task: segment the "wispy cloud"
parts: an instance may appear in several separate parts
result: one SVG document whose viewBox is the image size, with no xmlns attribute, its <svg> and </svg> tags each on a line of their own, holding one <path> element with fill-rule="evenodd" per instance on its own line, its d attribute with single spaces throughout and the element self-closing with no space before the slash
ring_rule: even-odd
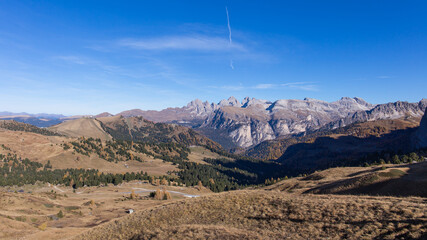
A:
<svg viewBox="0 0 427 240">
<path fill-rule="evenodd" d="M 65 55 L 61 56 L 54 56 L 53 59 L 63 61 L 69 64 L 75 64 L 85 66 L 89 66 L 96 67 L 105 71 L 105 72 L 109 72 L 111 73 L 119 71 L 121 68 L 117 66 L 109 64 L 106 64 L 100 61 L 92 59 L 88 57 L 69 55 Z"/>
<path fill-rule="evenodd" d="M 318 91 L 318 86 L 316 85 L 312 82 L 295 82 L 291 83 L 285 83 L 280 85 L 283 87 L 287 87 L 289 88 L 302 90 L 309 91 Z"/>
<path fill-rule="evenodd" d="M 270 89 L 276 86 L 275 84 L 259 84 L 255 86 L 252 88 L 259 89 Z"/>
<path fill-rule="evenodd" d="M 86 64 L 87 62 L 81 58 L 76 56 L 55 56 L 57 57 L 53 57 L 56 59 L 71 63 L 82 65 Z"/>
<path fill-rule="evenodd" d="M 294 82 L 290 83 L 276 84 L 268 83 L 258 84 L 254 86 L 233 85 L 219 86 L 221 87 L 215 86 L 210 86 L 210 88 L 216 88 L 225 90 L 229 90 L 238 91 L 251 89 L 260 90 L 282 89 L 294 89 L 306 91 L 319 91 L 318 86 L 313 83 L 315 82 Z"/>
<path fill-rule="evenodd" d="M 237 50 L 242 51 L 246 50 L 243 45 L 237 44 L 230 45 L 228 41 L 222 38 L 209 36 L 192 35 L 190 36 L 168 36 L 156 38 L 140 39 L 125 39 L 119 40 L 118 44 L 121 46 L 144 50 L 186 50 L 219 51 Z"/>
<path fill-rule="evenodd" d="M 393 78 L 391 76 L 383 75 L 381 76 L 377 76 L 378 79 L 386 79 Z"/>
<path fill-rule="evenodd" d="M 230 62 L 230 66 L 233 71 L 234 69 L 233 60 L 231 58 Z"/>
</svg>

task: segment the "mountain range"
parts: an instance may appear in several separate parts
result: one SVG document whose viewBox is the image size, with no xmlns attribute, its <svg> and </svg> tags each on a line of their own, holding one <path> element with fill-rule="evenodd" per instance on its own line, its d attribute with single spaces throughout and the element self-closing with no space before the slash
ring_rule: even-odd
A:
<svg viewBox="0 0 427 240">
<path fill-rule="evenodd" d="M 168 108 L 161 111 L 134 109 L 121 112 L 116 115 L 126 118 L 140 116 L 149 121 L 167 123 L 172 123 L 192 128 L 220 144 L 226 149 L 251 148 L 265 141 L 293 137 L 321 130 L 325 131 L 347 126 L 353 123 L 386 119 L 397 119 L 405 117 L 412 117 L 421 118 L 427 105 L 427 99 L 423 99 L 417 103 L 399 102 L 380 104 L 371 104 L 358 97 L 351 98 L 345 97 L 333 102 L 328 102 L 310 98 L 302 100 L 287 99 L 277 100 L 273 102 L 264 100 L 246 97 L 241 102 L 232 96 L 217 103 L 204 102 L 198 99 L 192 101 L 182 108 Z M 41 127 L 48 127 L 71 119 L 75 119 L 83 116 L 66 117 L 62 115 L 48 114 L 31 114 L 2 112 L 0 119 L 10 119 L 31 124 Z M 95 118 L 110 117 L 114 115 L 107 112 L 92 116 L 84 116 Z"/>
</svg>

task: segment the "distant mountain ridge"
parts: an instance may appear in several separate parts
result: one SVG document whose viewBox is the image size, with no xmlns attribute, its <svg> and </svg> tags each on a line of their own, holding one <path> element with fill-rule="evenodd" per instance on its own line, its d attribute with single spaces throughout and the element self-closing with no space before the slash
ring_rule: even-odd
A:
<svg viewBox="0 0 427 240">
<path fill-rule="evenodd" d="M 16 116 L 26 116 L 30 117 L 45 118 L 56 119 L 60 118 L 64 118 L 67 117 L 61 114 L 50 114 L 44 113 L 30 114 L 25 112 L 17 113 L 16 113 L 5 111 L 1 112 L 0 111 L 0 116 L 11 116 L 9 117 Z"/>
</svg>

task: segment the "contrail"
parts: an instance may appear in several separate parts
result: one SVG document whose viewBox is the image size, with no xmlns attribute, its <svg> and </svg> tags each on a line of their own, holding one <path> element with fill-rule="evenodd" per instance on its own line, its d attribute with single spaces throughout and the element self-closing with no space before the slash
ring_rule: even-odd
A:
<svg viewBox="0 0 427 240">
<path fill-rule="evenodd" d="M 226 9 L 227 20 L 229 33 L 229 43 L 232 44 L 232 36 L 230 23 L 228 10 L 226 5 L 225 9 Z"/>
<path fill-rule="evenodd" d="M 227 6 L 225 7 L 227 18 L 227 22 L 229 33 L 229 44 L 231 47 L 232 41 L 232 36 L 230 23 L 228 10 L 227 7 Z M 233 61 L 231 58 L 230 60 L 230 66 L 233 71 L 234 69 Z"/>
</svg>

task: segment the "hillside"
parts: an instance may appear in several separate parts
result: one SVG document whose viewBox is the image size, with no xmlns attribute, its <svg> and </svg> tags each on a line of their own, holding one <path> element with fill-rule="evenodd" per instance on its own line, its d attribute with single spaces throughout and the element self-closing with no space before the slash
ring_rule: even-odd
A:
<svg viewBox="0 0 427 240">
<path fill-rule="evenodd" d="M 103 140 L 110 140 L 113 138 L 109 134 L 104 131 L 99 121 L 95 119 L 89 118 L 80 118 L 78 119 L 66 121 L 57 125 L 49 127 L 48 129 L 55 132 L 71 137 L 83 137 L 81 136 L 88 137 L 99 138 Z"/>
<path fill-rule="evenodd" d="M 153 156 L 141 153 L 136 153 L 134 157 L 139 157 L 140 161 L 128 159 L 119 154 L 114 154 L 114 161 L 109 161 L 94 152 L 83 151 L 82 147 L 89 149 L 82 143 L 80 143 L 82 139 L 73 138 L 69 138 L 61 136 L 47 136 L 29 132 L 13 131 L 0 129 L 0 154 L 6 155 L 10 154 L 15 155 L 24 159 L 27 158 L 32 161 L 44 164 L 50 163 L 54 169 L 78 168 L 87 169 L 97 169 L 102 172 L 116 173 L 133 172 L 138 172 L 142 170 L 152 175 L 165 175 L 169 171 L 177 170 L 176 166 L 169 162 L 165 162 L 159 158 L 154 160 Z M 119 152 L 125 154 L 133 153 L 132 151 Z M 112 148 L 112 150 L 118 151 L 118 148 Z M 104 146 L 107 144 L 104 142 Z"/>
<path fill-rule="evenodd" d="M 126 174 L 143 172 L 151 177 L 172 179 L 188 186 L 195 186 L 201 183 L 213 191 L 221 191 L 241 188 L 248 184 L 257 184 L 265 180 L 257 178 L 257 173 L 248 172 L 246 165 L 252 168 L 258 164 L 249 160 L 241 160 L 235 161 L 235 157 L 221 150 L 218 145 L 202 136 L 195 133 L 185 127 L 175 126 L 178 129 L 190 132 L 183 132 L 171 131 L 182 140 L 183 144 L 175 142 L 174 138 L 168 138 L 164 135 L 165 142 L 155 141 L 134 141 L 115 139 L 104 141 L 98 138 L 86 137 L 75 138 L 60 136 L 46 136 L 31 132 L 13 131 L 0 128 L 0 166 L 5 167 L 5 171 L 12 171 L 0 177 L 0 183 L 6 185 L 15 184 L 21 181 L 27 181 L 26 177 L 29 173 L 33 176 L 31 183 L 39 180 L 52 183 L 63 182 L 66 168 L 73 172 L 73 182 L 85 183 L 85 178 L 77 177 L 82 171 L 86 171 L 87 179 L 98 178 L 97 174 L 115 174 L 116 180 L 125 181 L 129 180 Z M 47 172 L 42 169 L 31 170 L 20 164 L 23 160 L 42 165 L 38 168 L 48 168 Z M 151 129 L 155 134 L 159 134 L 157 130 L 162 130 L 167 127 L 166 131 L 174 130 L 174 125 L 160 124 L 155 124 L 161 127 Z M 235 167 L 221 166 L 235 162 L 240 168 Z M 100 181 L 87 180 L 92 184 L 99 185 Z M 55 175 L 55 178 L 49 177 L 51 173 Z M 153 123 L 148 121 L 148 128 Z M 108 181 L 113 181 L 110 177 Z M 138 119 L 137 123 L 141 123 Z"/>
<path fill-rule="evenodd" d="M 61 134 L 45 129 L 37 127 L 33 125 L 15 121 L 16 120 L 0 120 L 0 128 L 1 128 L 14 131 L 20 131 L 37 133 L 42 135 L 51 136 L 61 136 Z"/>
<path fill-rule="evenodd" d="M 224 239 L 317 239 L 321 238 L 344 239 L 421 239 L 425 237 L 427 231 L 425 210 L 426 204 L 423 199 L 415 198 L 407 198 L 317 195 L 304 195 L 290 194 L 259 190 L 237 191 L 211 195 L 193 199 L 176 202 L 145 210 L 95 228 L 73 239 Z"/>
<path fill-rule="evenodd" d="M 293 178 L 279 182 L 269 186 L 265 187 L 265 189 L 277 191 L 297 193 L 333 194 L 370 195 L 395 196 L 412 196 L 427 197 L 427 161 L 417 163 L 394 165 L 388 164 L 369 167 L 345 167 L 333 168 L 313 173 L 307 176 Z"/>
</svg>

